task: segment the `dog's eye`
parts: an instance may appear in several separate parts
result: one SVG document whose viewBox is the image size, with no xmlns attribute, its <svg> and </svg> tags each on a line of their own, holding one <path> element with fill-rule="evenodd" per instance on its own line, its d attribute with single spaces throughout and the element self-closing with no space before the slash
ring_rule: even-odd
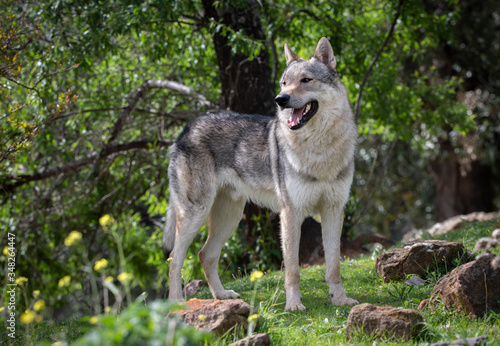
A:
<svg viewBox="0 0 500 346">
<path fill-rule="evenodd" d="M 304 78 L 300 81 L 303 83 L 307 83 L 311 81 L 313 79 L 308 78 Z"/>
<path fill-rule="evenodd" d="M 286 82 L 284 81 L 282 81 L 282 85 L 285 86 L 286 84 Z"/>
</svg>

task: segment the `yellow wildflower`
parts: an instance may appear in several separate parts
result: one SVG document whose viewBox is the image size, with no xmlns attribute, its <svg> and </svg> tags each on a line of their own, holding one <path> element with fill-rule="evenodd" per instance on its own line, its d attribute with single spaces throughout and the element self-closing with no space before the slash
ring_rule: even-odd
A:
<svg viewBox="0 0 500 346">
<path fill-rule="evenodd" d="M 36 298 L 40 295 L 40 290 L 34 290 L 33 293 L 33 297 Z"/>
<path fill-rule="evenodd" d="M 114 281 L 114 278 L 111 276 L 107 276 L 105 280 L 106 283 L 110 283 Z"/>
<path fill-rule="evenodd" d="M 200 314 L 199 316 L 198 314 L 198 319 L 202 321 L 205 321 L 207 318 L 208 317 L 202 314 Z"/>
<path fill-rule="evenodd" d="M 108 263 L 108 261 L 107 260 L 103 258 L 95 262 L 94 269 L 94 270 L 98 271 L 107 267 Z"/>
<path fill-rule="evenodd" d="M 110 306 L 106 306 L 104 310 L 105 313 L 109 313 L 111 311 L 111 307 Z"/>
<path fill-rule="evenodd" d="M 68 247 L 81 240 L 82 238 L 82 233 L 81 233 L 77 231 L 71 231 L 69 235 L 65 238 L 64 243 Z"/>
<path fill-rule="evenodd" d="M 258 314 L 254 314 L 248 317 L 248 321 L 252 323 L 252 322 L 256 322 L 258 318 Z"/>
<path fill-rule="evenodd" d="M 28 281 L 29 280 L 25 277 L 21 277 L 23 276 L 20 277 L 15 280 L 15 283 L 19 285 L 23 285 L 24 283 Z"/>
<path fill-rule="evenodd" d="M 60 279 L 58 283 L 58 287 L 61 288 L 69 286 L 69 285 L 71 281 L 71 277 L 68 275 Z"/>
<path fill-rule="evenodd" d="M 95 324 L 99 321 L 99 317 L 98 316 L 94 316 L 90 318 L 89 321 L 90 324 Z"/>
<path fill-rule="evenodd" d="M 30 310 L 26 310 L 25 312 L 21 314 L 20 319 L 21 323 L 26 324 L 32 323 L 35 318 L 35 314 L 34 312 Z"/>
<path fill-rule="evenodd" d="M 7 256 L 9 252 L 9 249 L 6 245 L 3 250 L 3 254 Z"/>
<path fill-rule="evenodd" d="M 113 223 L 114 221 L 113 217 L 108 214 L 105 215 L 99 218 L 99 224 L 102 226 L 100 227 L 107 228 L 108 223 Z"/>
<path fill-rule="evenodd" d="M 256 280 L 261 278 L 263 276 L 263 272 L 258 270 L 257 270 L 253 272 L 252 273 L 250 278 L 250 282 L 251 280 L 252 282 Z"/>
<path fill-rule="evenodd" d="M 133 278 L 133 274 L 128 273 L 124 272 L 123 272 L 119 274 L 117 278 L 123 284 L 127 283 Z"/>
<path fill-rule="evenodd" d="M 39 300 L 33 305 L 33 309 L 36 311 L 40 311 L 45 309 L 46 305 L 45 301 L 43 300 Z"/>
</svg>

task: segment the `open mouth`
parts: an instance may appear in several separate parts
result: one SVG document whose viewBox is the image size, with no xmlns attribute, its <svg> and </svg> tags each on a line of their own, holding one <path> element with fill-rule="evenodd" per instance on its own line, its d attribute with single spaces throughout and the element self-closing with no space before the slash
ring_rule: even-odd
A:
<svg viewBox="0 0 500 346">
<path fill-rule="evenodd" d="M 311 101 L 303 106 L 302 108 L 294 109 L 291 110 L 291 117 L 287 120 L 287 124 L 291 130 L 296 130 L 300 128 L 306 124 L 316 113 L 318 109 L 318 101 Z"/>
</svg>

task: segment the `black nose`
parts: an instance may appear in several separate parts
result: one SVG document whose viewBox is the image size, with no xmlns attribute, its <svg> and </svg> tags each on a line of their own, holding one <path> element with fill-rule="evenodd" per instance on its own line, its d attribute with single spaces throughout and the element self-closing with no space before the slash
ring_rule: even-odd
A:
<svg viewBox="0 0 500 346">
<path fill-rule="evenodd" d="M 280 106 L 284 108 L 290 99 L 290 95 L 286 94 L 279 94 L 275 99 L 275 102 Z"/>
</svg>

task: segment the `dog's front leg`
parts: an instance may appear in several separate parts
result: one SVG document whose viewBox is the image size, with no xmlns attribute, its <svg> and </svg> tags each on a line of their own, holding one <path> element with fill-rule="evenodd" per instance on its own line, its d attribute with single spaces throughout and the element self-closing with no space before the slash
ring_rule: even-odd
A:
<svg viewBox="0 0 500 346">
<path fill-rule="evenodd" d="M 307 309 L 301 304 L 300 284 L 299 261 L 300 227 L 302 223 L 295 210 L 283 209 L 280 215 L 283 253 L 285 269 L 285 279 L 286 303 L 285 310 L 289 311 L 302 310 Z"/>
<path fill-rule="evenodd" d="M 325 254 L 326 270 L 326 280 L 329 286 L 329 297 L 334 305 L 353 305 L 359 303 L 355 300 L 347 297 L 343 286 L 340 274 L 340 260 L 341 234 L 343 222 L 343 208 L 325 207 L 321 213 L 322 229 L 322 235 Z"/>
</svg>

